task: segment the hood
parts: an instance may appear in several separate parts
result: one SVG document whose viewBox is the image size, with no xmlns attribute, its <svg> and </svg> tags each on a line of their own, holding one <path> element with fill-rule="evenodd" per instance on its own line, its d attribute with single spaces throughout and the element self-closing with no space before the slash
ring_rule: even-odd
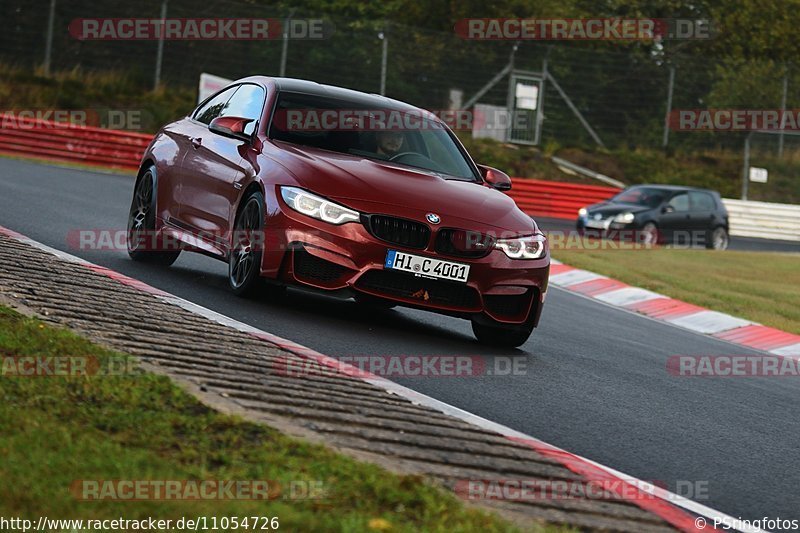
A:
<svg viewBox="0 0 800 533">
<path fill-rule="evenodd" d="M 536 231 L 536 226 L 532 219 L 520 210 L 509 196 L 483 184 L 445 178 L 435 173 L 353 155 L 339 153 L 286 143 L 274 143 L 279 149 L 272 155 L 293 174 L 299 186 L 363 212 L 388 214 L 424 221 L 427 213 L 435 213 L 441 217 L 441 227 L 457 227 L 465 229 L 480 229 L 486 226 L 506 231 L 525 232 Z"/>
<path fill-rule="evenodd" d="M 630 212 L 636 214 L 653 209 L 649 207 L 633 204 L 610 202 L 600 202 L 586 207 L 589 217 L 600 214 L 602 218 L 606 218 L 612 216 L 625 212 Z"/>
</svg>

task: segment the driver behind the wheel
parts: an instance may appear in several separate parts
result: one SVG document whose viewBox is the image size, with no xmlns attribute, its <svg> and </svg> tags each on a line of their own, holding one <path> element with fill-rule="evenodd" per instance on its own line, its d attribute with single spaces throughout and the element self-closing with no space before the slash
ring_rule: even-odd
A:
<svg viewBox="0 0 800 533">
<path fill-rule="evenodd" d="M 380 131 L 376 133 L 377 149 L 377 154 L 390 158 L 401 152 L 404 144 L 404 136 L 402 132 L 396 131 Z"/>
</svg>

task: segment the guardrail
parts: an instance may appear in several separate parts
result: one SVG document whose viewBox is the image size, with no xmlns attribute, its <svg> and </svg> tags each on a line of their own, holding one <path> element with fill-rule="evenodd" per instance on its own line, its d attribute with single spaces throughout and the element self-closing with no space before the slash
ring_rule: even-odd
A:
<svg viewBox="0 0 800 533">
<path fill-rule="evenodd" d="M 23 118 L 18 115 L 0 114 L 0 154 L 14 155 L 121 169 L 138 169 L 141 156 L 152 138 L 152 135 L 81 126 L 32 118 Z"/>
<path fill-rule="evenodd" d="M 726 199 L 722 200 L 729 213 L 730 234 L 734 236 L 741 236 L 783 240 L 800 241 L 800 205 L 784 204 Z"/>
<path fill-rule="evenodd" d="M 32 118 L 21 118 L 17 115 L 0 114 L 0 154 L 14 155 L 129 170 L 137 170 L 142 155 L 153 135 L 89 127 L 82 127 Z M 580 208 L 609 198 L 618 192 L 620 188 L 520 178 L 513 178 L 513 187 L 509 194 L 524 212 L 533 215 L 574 220 Z M 800 206 L 795 205 L 723 199 L 730 215 L 730 235 L 800 241 Z"/>
<path fill-rule="evenodd" d="M 588 185 L 520 178 L 512 178 L 513 188 L 508 192 L 520 208 L 528 214 L 555 218 L 576 219 L 580 208 L 609 198 L 619 192 L 618 188 L 594 185 Z"/>
</svg>

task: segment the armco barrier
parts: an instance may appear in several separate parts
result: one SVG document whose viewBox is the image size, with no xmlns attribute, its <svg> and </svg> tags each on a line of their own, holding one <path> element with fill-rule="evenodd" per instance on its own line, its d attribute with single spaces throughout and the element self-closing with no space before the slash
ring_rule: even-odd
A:
<svg viewBox="0 0 800 533">
<path fill-rule="evenodd" d="M 783 240 L 800 241 L 800 205 L 783 204 L 725 199 L 723 201 L 729 213 L 730 234 L 736 236 L 741 236 Z"/>
<path fill-rule="evenodd" d="M 137 169 L 141 156 L 152 138 L 152 135 L 90 127 L 82 127 L 32 118 L 20 118 L 19 115 L 0 114 L 0 154 L 15 155 L 122 169 Z"/>
<path fill-rule="evenodd" d="M 80 127 L 37 119 L 22 119 L 17 115 L 0 114 L 0 154 L 13 155 L 131 170 L 137 170 L 142 154 L 151 140 L 152 135 L 88 127 Z M 513 187 L 509 194 L 525 213 L 538 216 L 569 219 L 575 219 L 580 208 L 609 198 L 621 190 L 614 187 L 568 183 L 520 178 L 513 178 Z M 724 202 L 730 214 L 730 235 L 800 241 L 800 206 L 725 199 Z"/>
<path fill-rule="evenodd" d="M 512 188 L 509 194 L 522 210 L 529 214 L 534 215 L 557 218 L 576 219 L 580 208 L 584 206 L 605 200 L 618 193 L 620 189 L 612 187 L 592 185 L 587 185 L 519 178 L 514 178 Z"/>
</svg>

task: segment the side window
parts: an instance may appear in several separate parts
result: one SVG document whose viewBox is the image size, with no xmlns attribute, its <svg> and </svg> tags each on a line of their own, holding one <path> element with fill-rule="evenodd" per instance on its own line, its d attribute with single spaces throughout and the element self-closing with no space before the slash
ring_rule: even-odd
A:
<svg viewBox="0 0 800 533">
<path fill-rule="evenodd" d="M 239 86 L 226 89 L 209 100 L 204 105 L 197 109 L 193 116 L 194 119 L 207 125 L 221 114 L 231 98 L 238 88 Z"/>
<path fill-rule="evenodd" d="M 219 116 L 229 116 L 253 119 L 245 128 L 244 132 L 249 135 L 253 133 L 257 122 L 261 116 L 265 99 L 265 90 L 257 85 L 245 84 L 240 86 L 236 92 L 221 112 Z"/>
<path fill-rule="evenodd" d="M 703 192 L 691 192 L 690 195 L 691 207 L 693 211 L 714 211 L 716 208 L 716 204 L 713 198 L 710 194 Z"/>
<path fill-rule="evenodd" d="M 689 196 L 685 193 L 680 193 L 672 198 L 669 202 L 668 205 L 672 207 L 676 211 L 689 211 Z"/>
</svg>

